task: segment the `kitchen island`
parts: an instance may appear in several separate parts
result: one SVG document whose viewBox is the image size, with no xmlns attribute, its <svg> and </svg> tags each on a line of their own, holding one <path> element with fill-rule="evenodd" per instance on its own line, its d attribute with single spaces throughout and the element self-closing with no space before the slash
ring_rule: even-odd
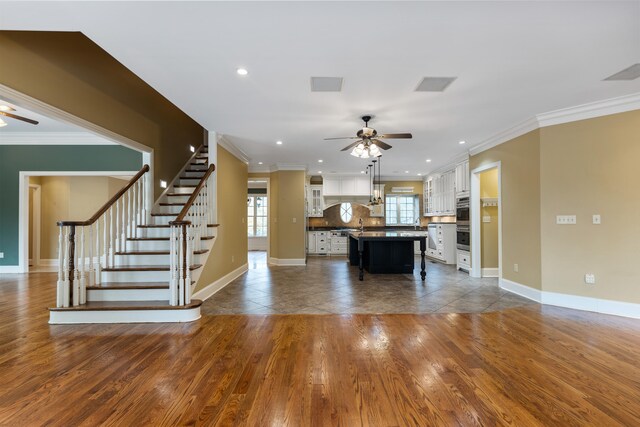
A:
<svg viewBox="0 0 640 427">
<path fill-rule="evenodd" d="M 359 279 L 363 281 L 365 268 L 370 274 L 387 274 L 391 273 L 402 274 L 408 274 L 413 273 L 414 263 L 414 241 L 420 241 L 421 261 L 421 277 L 424 282 L 426 276 L 425 265 L 425 257 L 427 233 L 418 231 L 377 231 L 373 232 L 349 232 L 348 256 L 350 265 L 359 267 Z"/>
</svg>

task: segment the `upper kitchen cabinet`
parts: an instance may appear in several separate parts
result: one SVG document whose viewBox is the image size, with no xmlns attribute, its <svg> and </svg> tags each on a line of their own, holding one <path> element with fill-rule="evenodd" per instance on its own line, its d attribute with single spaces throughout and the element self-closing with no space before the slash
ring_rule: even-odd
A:
<svg viewBox="0 0 640 427">
<path fill-rule="evenodd" d="M 424 216 L 450 216 L 455 215 L 455 191 L 456 185 L 455 180 L 456 174 L 454 170 L 450 170 L 441 174 L 432 175 L 425 178 L 424 187 L 424 204 Z"/>
<path fill-rule="evenodd" d="M 323 196 L 368 196 L 370 193 L 370 187 L 368 178 L 360 176 L 325 176 L 323 179 Z"/>
<path fill-rule="evenodd" d="M 323 185 L 311 185 L 308 187 L 309 191 L 307 198 L 308 204 L 308 217 L 323 217 L 324 204 L 323 195 Z"/>
<path fill-rule="evenodd" d="M 468 159 L 464 161 L 457 164 L 455 170 L 455 189 L 456 197 L 468 197 L 470 190 L 470 178 L 469 161 Z"/>
</svg>

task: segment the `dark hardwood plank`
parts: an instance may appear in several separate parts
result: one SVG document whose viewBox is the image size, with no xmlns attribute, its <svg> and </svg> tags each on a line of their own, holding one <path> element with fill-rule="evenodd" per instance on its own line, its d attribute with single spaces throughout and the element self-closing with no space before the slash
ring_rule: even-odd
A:
<svg viewBox="0 0 640 427">
<path fill-rule="evenodd" d="M 55 274 L 36 273 L 0 276 L 0 425 L 280 425 L 284 426 L 511 425 L 517 426 L 640 425 L 640 321 L 539 305 L 483 314 L 455 314 L 204 316 L 200 321 L 184 324 L 90 325 L 47 325 L 48 310 L 55 300 Z"/>
</svg>

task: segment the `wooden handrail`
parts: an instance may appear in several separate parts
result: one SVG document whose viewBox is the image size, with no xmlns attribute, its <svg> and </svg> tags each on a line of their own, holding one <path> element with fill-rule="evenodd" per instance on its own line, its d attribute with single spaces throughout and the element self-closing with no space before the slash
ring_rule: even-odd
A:
<svg viewBox="0 0 640 427">
<path fill-rule="evenodd" d="M 205 174 L 201 179 L 181 211 L 175 220 L 169 222 L 169 225 L 180 225 L 191 224 L 191 221 L 185 220 L 184 219 L 195 201 L 199 193 L 204 186 L 209 176 L 213 173 L 215 169 L 215 165 L 211 164 L 207 170 Z"/>
<path fill-rule="evenodd" d="M 89 220 L 83 221 L 58 221 L 57 224 L 59 226 L 86 226 L 91 225 L 101 217 L 119 198 L 141 178 L 144 174 L 150 170 L 149 165 L 145 164 L 139 172 L 129 181 L 127 185 L 120 190 L 95 213 Z"/>
</svg>

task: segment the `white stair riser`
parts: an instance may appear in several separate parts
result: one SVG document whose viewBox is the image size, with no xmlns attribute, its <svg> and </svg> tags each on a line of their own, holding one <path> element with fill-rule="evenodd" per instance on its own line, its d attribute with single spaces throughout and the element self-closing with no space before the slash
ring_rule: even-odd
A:
<svg viewBox="0 0 640 427">
<path fill-rule="evenodd" d="M 87 301 L 154 301 L 169 300 L 169 289 L 106 289 L 91 289 L 87 290 Z"/>
<path fill-rule="evenodd" d="M 174 203 L 186 203 L 191 195 L 188 194 L 183 196 L 182 195 L 178 196 L 165 196 L 163 202 Z"/>
<path fill-rule="evenodd" d="M 188 179 L 183 178 L 179 180 L 180 185 L 196 185 L 200 182 L 200 178 L 196 178 Z"/>
<path fill-rule="evenodd" d="M 168 227 L 164 227 L 162 228 L 144 228 L 142 232 L 142 236 L 145 237 L 169 237 L 170 235 L 170 228 Z"/>
<path fill-rule="evenodd" d="M 176 206 L 159 206 L 156 208 L 156 212 L 159 213 L 166 213 L 179 214 L 182 209 L 185 205 L 178 205 Z"/>
<path fill-rule="evenodd" d="M 71 311 L 51 311 L 49 324 L 73 324 L 96 323 L 144 323 L 187 322 L 195 321 L 200 318 L 200 306 L 195 308 L 176 310 L 93 310 Z"/>
<path fill-rule="evenodd" d="M 178 214 L 176 214 L 172 216 L 158 216 L 152 217 L 152 221 L 154 225 L 168 225 L 170 221 L 171 221 L 175 220 Z"/>
<path fill-rule="evenodd" d="M 115 258 L 116 262 L 116 266 L 133 265 L 163 265 L 168 266 L 170 263 L 169 255 L 116 255 Z M 200 255 L 195 254 L 193 261 L 195 263 L 199 263 L 200 259 Z"/>
<path fill-rule="evenodd" d="M 192 177 L 192 178 L 200 180 L 203 175 L 203 173 L 204 171 L 197 170 L 199 171 L 185 171 L 184 174 L 185 177 Z"/>
<path fill-rule="evenodd" d="M 127 241 L 127 251 L 150 251 L 154 250 L 159 251 L 168 251 L 170 247 L 168 240 L 164 241 Z"/>
<path fill-rule="evenodd" d="M 191 195 L 193 192 L 195 188 L 191 187 L 174 187 L 172 192 L 177 193 L 183 194 L 187 194 Z"/>
<path fill-rule="evenodd" d="M 205 170 L 208 168 L 208 164 L 207 161 L 203 160 L 198 160 L 191 163 L 196 163 L 194 164 L 190 164 L 189 167 L 191 169 L 200 169 Z"/>
<path fill-rule="evenodd" d="M 143 282 L 168 282 L 170 278 L 170 271 L 102 271 L 101 280 L 104 282 L 134 282 L 138 283 Z"/>
</svg>

